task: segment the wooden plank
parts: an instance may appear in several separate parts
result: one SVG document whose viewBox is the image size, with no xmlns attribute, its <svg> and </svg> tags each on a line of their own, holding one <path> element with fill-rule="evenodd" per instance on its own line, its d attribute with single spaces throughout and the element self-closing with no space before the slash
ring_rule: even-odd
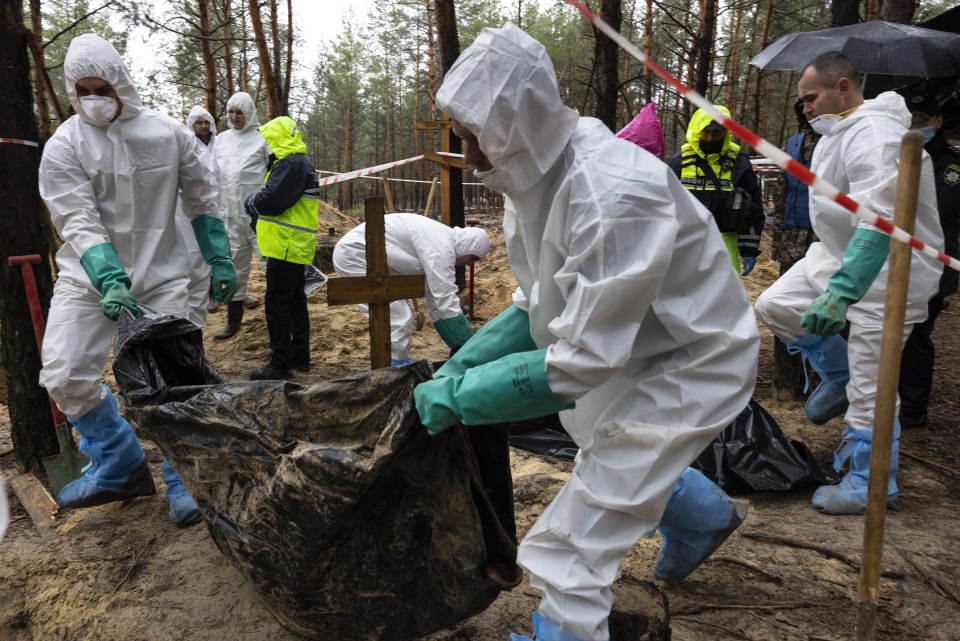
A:
<svg viewBox="0 0 960 641">
<path fill-rule="evenodd" d="M 438 163 L 445 167 L 453 167 L 463 170 L 467 170 L 468 166 L 462 158 L 451 156 L 446 156 L 435 152 L 425 151 L 423 153 L 424 159 L 429 161 Z"/>
<path fill-rule="evenodd" d="M 449 227 L 451 218 L 451 176 L 450 165 L 441 161 L 439 162 L 441 170 L 440 175 L 441 180 L 440 199 L 440 221 Z M 452 129 L 445 129 L 440 132 L 440 151 L 445 152 L 451 152 L 451 143 Z M 445 157 L 435 154 L 431 154 L 443 158 Z"/>
<path fill-rule="evenodd" d="M 385 200 L 386 198 L 387 210 L 390 212 L 397 212 L 398 210 L 395 205 L 395 204 L 389 179 L 387 176 L 381 176 L 383 183 Z"/>
<path fill-rule="evenodd" d="M 382 198 L 370 198 L 365 201 L 365 228 L 367 272 L 368 277 L 389 277 L 385 238 L 384 206 Z M 389 367 L 391 349 L 389 303 L 374 302 L 369 304 L 369 327 L 371 342 L 371 369 Z"/>
<path fill-rule="evenodd" d="M 435 193 L 438 180 L 438 176 L 434 176 L 423 213 L 428 216 L 430 215 L 433 201 Z"/>
<path fill-rule="evenodd" d="M 438 131 L 452 128 L 450 121 L 417 121 L 415 124 L 415 130 L 425 130 Z"/>
<path fill-rule="evenodd" d="M 34 524 L 39 534 L 45 538 L 51 538 L 54 534 L 52 527 L 54 523 L 54 517 L 58 509 L 56 502 L 35 475 L 31 473 L 24 473 L 10 479 L 10 484 L 17 496 L 20 503 L 24 507 Z"/>
<path fill-rule="evenodd" d="M 422 298 L 425 292 L 424 277 L 419 275 L 408 275 L 406 276 L 372 277 L 354 277 L 332 278 L 327 281 L 328 292 L 327 301 L 328 305 L 366 304 L 371 303 L 387 303 L 397 300 L 412 298 Z"/>
</svg>

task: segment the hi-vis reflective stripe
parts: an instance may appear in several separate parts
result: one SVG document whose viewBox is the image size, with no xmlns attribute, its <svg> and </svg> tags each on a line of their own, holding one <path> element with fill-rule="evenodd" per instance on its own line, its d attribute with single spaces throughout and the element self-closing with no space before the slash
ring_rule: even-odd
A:
<svg viewBox="0 0 960 641">
<path fill-rule="evenodd" d="M 4 143 L 24 145 L 39 148 L 39 143 L 37 142 L 24 140 L 20 139 L 6 138 L 0 138 L 0 143 Z"/>
<path fill-rule="evenodd" d="M 827 181 L 819 177 L 802 164 L 774 145 L 741 125 L 718 110 L 712 103 L 672 75 L 596 15 L 579 0 L 565 0 L 566 3 L 574 7 L 592 24 L 696 106 L 705 110 L 715 121 L 720 123 L 743 141 L 800 181 L 833 200 L 856 216 L 898 240 L 960 272 L 960 261 L 933 248 L 854 200 Z"/>
<path fill-rule="evenodd" d="M 257 222 L 268 222 L 280 226 L 316 235 L 319 230 L 291 224 L 286 222 L 280 221 L 270 217 L 264 216 L 260 216 Z"/>
</svg>

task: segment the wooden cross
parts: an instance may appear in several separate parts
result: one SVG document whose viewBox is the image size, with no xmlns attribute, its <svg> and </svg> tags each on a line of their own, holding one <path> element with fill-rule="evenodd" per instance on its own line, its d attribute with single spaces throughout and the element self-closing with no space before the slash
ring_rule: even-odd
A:
<svg viewBox="0 0 960 641">
<path fill-rule="evenodd" d="M 365 245 L 367 272 L 366 277 L 345 277 L 330 279 L 327 284 L 327 305 L 334 306 L 352 304 L 369 304 L 369 328 L 371 343 L 371 368 L 376 369 L 390 366 L 391 356 L 390 321 L 389 305 L 392 301 L 423 297 L 425 292 L 423 275 L 390 276 L 387 264 L 383 198 L 365 198 Z"/>
<path fill-rule="evenodd" d="M 424 159 L 439 163 L 441 167 L 441 188 L 440 211 L 441 222 L 449 226 L 464 227 L 464 209 L 462 189 L 462 171 L 467 168 L 466 163 L 461 159 L 428 151 L 423 153 Z M 451 121 L 445 114 L 441 114 L 441 120 L 435 121 L 417 121 L 414 129 L 439 132 L 440 152 L 451 152 L 452 130 Z"/>
</svg>

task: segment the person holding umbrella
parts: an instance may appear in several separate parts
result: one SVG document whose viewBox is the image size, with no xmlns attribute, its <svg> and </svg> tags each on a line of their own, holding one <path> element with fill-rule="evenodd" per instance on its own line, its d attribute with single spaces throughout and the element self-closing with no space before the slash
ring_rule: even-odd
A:
<svg viewBox="0 0 960 641">
<path fill-rule="evenodd" d="M 811 245 L 804 257 L 757 299 L 757 316 L 793 351 L 799 352 L 821 377 L 821 383 L 809 400 L 824 421 L 845 411 L 847 427 L 835 457 L 837 471 L 848 461 L 850 469 L 838 485 L 820 487 L 813 496 L 813 507 L 830 514 L 859 514 L 865 510 L 888 264 L 890 237 L 856 218 L 830 197 L 811 190 L 809 211 L 811 224 L 819 240 Z M 797 89 L 811 127 L 822 136 L 813 155 L 812 171 L 885 218 L 892 220 L 901 140 L 912 119 L 902 97 L 890 91 L 865 102 L 856 68 L 847 57 L 835 51 L 819 55 L 804 68 Z M 942 265 L 927 257 L 914 252 L 912 263 L 903 337 L 927 317 L 927 303 L 936 291 Z M 916 235 L 937 246 L 943 238 L 937 213 L 932 168 L 928 157 L 923 159 L 916 218 Z M 888 502 L 897 499 L 896 477 L 900 423 L 895 422 L 888 483 Z M 850 321 L 849 340 L 838 335 Z"/>
<path fill-rule="evenodd" d="M 911 128 L 921 131 L 926 139 L 925 148 L 933 161 L 937 206 L 944 235 L 944 252 L 954 257 L 960 256 L 960 152 L 949 143 L 942 129 L 943 121 L 940 106 L 934 96 L 916 95 L 907 99 L 907 105 L 912 114 Z M 903 428 L 921 427 L 927 425 L 927 410 L 933 381 L 935 350 L 932 338 L 935 320 L 946 306 L 946 298 L 958 291 L 958 271 L 944 268 L 937 293 L 928 302 L 928 318 L 923 322 L 915 325 L 902 353 L 899 395 L 901 404 L 899 418 Z"/>
</svg>

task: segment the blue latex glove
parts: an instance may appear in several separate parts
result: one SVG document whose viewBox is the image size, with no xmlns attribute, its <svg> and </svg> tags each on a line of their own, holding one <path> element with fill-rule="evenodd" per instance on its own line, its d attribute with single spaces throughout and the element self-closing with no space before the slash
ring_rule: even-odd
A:
<svg viewBox="0 0 960 641">
<path fill-rule="evenodd" d="M 485 425 L 538 417 L 574 407 L 555 396 L 548 386 L 545 366 L 546 348 L 539 350 L 510 354 L 492 362 L 469 369 L 461 376 L 449 376 L 421 383 L 414 389 L 415 403 L 423 424 L 431 435 L 436 435 L 458 422 L 468 425 Z"/>
<path fill-rule="evenodd" d="M 807 329 L 813 334 L 824 336 L 834 335 L 842 331 L 846 323 L 846 317 L 849 306 L 859 301 L 872 285 L 883 266 L 889 253 L 890 237 L 876 230 L 857 228 L 845 251 L 840 269 L 832 275 L 828 282 L 826 291 L 811 303 L 801 321 L 801 326 Z"/>
<path fill-rule="evenodd" d="M 210 264 L 213 295 L 218 302 L 228 302 L 232 299 L 238 287 L 237 275 L 231 259 L 229 243 L 223 221 L 208 214 L 203 214 L 190 221 L 205 263 Z"/>
<path fill-rule="evenodd" d="M 743 271 L 741 275 L 745 277 L 749 275 L 755 267 L 756 263 L 756 257 L 748 256 L 743 256 L 742 261 Z"/>
<path fill-rule="evenodd" d="M 136 298 L 130 292 L 131 282 L 115 249 L 109 241 L 94 246 L 87 250 L 80 258 L 80 262 L 92 284 L 101 294 L 100 306 L 103 313 L 111 320 L 116 321 L 122 309 L 126 308 L 138 319 L 141 315 Z"/>
<path fill-rule="evenodd" d="M 434 374 L 434 379 L 463 375 L 468 369 L 494 361 L 509 354 L 534 350 L 537 347 L 530 335 L 529 315 L 513 304 L 485 325 Z"/>
<path fill-rule="evenodd" d="M 434 327 L 442 339 L 450 349 L 456 349 L 462 347 L 474 334 L 472 327 L 464 314 L 460 314 L 451 318 L 434 321 Z"/>
</svg>

